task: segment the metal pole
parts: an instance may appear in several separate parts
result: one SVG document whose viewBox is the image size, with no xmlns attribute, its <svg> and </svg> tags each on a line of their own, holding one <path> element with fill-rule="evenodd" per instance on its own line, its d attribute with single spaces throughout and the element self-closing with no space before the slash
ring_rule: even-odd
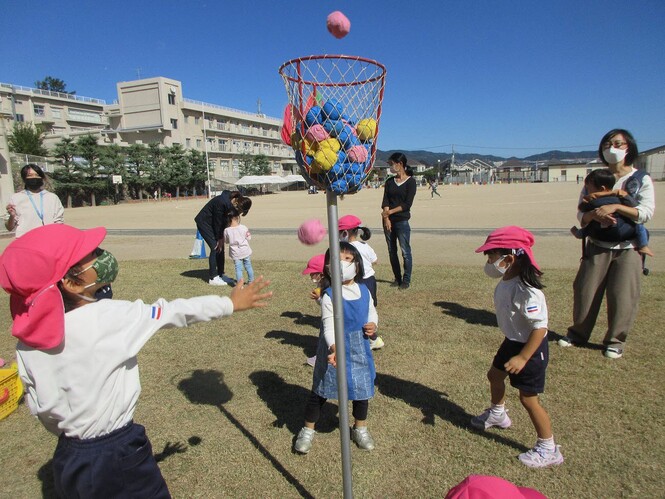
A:
<svg viewBox="0 0 665 499">
<path fill-rule="evenodd" d="M 353 497 L 352 484 L 349 419 L 348 408 L 348 397 L 346 367 L 346 348 L 344 338 L 344 321 L 339 239 L 337 201 L 337 195 L 330 191 L 326 191 L 329 239 L 330 267 L 335 338 L 337 366 L 337 378 L 339 413 L 339 425 L 341 446 L 344 498 L 349 499 Z"/>
</svg>

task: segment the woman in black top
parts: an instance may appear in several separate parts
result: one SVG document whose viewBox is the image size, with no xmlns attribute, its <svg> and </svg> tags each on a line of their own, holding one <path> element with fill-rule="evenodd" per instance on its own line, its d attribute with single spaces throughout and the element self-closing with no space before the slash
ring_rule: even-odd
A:
<svg viewBox="0 0 665 499">
<path fill-rule="evenodd" d="M 232 192 L 225 190 L 219 195 L 211 199 L 201 210 L 195 218 L 197 228 L 202 237 L 210 248 L 209 263 L 209 284 L 221 286 L 228 284 L 223 280 L 225 259 L 224 250 L 224 241 L 223 237 L 224 231 L 228 224 L 228 211 L 236 210 L 244 217 L 251 207 L 251 199 L 243 196 L 238 192 Z"/>
<path fill-rule="evenodd" d="M 409 288 L 411 280 L 412 258 L 410 243 L 410 211 L 416 192 L 417 185 L 413 176 L 413 170 L 408 166 L 406 156 L 402 153 L 393 153 L 389 158 L 390 171 L 396 175 L 387 180 L 384 187 L 384 194 L 382 204 L 383 225 L 391 264 L 395 280 L 392 286 L 399 286 L 401 290 Z M 405 270 L 402 272 L 397 252 L 397 244 L 399 240 Z"/>
</svg>

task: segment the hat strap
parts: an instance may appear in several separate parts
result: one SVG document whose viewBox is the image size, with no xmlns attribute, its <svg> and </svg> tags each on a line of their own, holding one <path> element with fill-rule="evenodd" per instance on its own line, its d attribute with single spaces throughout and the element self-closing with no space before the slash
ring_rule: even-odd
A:
<svg viewBox="0 0 665 499">
<path fill-rule="evenodd" d="M 55 284 L 51 284 L 51 285 L 45 288 L 41 291 L 34 297 L 30 303 L 30 306 L 33 306 L 35 302 L 41 295 L 55 286 Z"/>
</svg>

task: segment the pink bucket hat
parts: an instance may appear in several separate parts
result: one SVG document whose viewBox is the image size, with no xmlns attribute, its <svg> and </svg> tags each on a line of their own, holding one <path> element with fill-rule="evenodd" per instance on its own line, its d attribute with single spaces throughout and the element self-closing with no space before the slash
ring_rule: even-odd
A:
<svg viewBox="0 0 665 499">
<path fill-rule="evenodd" d="M 307 263 L 306 268 L 302 271 L 302 275 L 305 275 L 313 273 L 323 273 L 324 266 L 325 256 L 324 254 L 320 254 L 311 258 Z"/>
<path fill-rule="evenodd" d="M 534 244 L 535 240 L 531 232 L 518 226 L 506 226 L 495 230 L 489 234 L 484 244 L 474 251 L 479 253 L 494 249 L 503 249 L 522 250 L 528 257 L 534 267 L 539 270 L 540 269 L 535 259 L 531 248 Z"/>
<path fill-rule="evenodd" d="M 338 222 L 338 226 L 339 230 L 351 230 L 356 228 L 362 225 L 361 220 L 357 217 L 353 215 L 347 215 L 340 218 Z"/>
<path fill-rule="evenodd" d="M 61 344 L 64 336 L 64 304 L 57 283 L 62 279 L 70 268 L 99 246 L 106 234 L 106 229 L 102 227 L 95 228 L 84 231 L 64 224 L 50 224 L 32 230 L 10 243 L 0 257 L 0 286 L 10 294 L 10 308 L 13 319 L 12 335 L 30 347 L 43 350 L 54 348 Z"/>
<path fill-rule="evenodd" d="M 512 483 L 501 478 L 493 476 L 474 475 L 470 475 L 457 485 L 449 490 L 444 499 L 547 499 L 547 497 L 535 489 L 523 487 L 518 487 Z"/>
</svg>

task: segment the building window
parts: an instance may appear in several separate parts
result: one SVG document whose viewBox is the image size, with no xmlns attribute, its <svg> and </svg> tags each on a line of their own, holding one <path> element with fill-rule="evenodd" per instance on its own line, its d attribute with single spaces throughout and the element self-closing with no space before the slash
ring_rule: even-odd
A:
<svg viewBox="0 0 665 499">
<path fill-rule="evenodd" d="M 226 149 L 227 141 L 223 139 L 219 139 L 218 142 L 219 150 L 222 151 L 226 151 Z"/>
<path fill-rule="evenodd" d="M 70 108 L 68 111 L 68 119 L 75 121 L 91 123 L 95 123 L 97 124 L 102 123 L 102 119 L 101 114 L 85 110 L 78 109 L 74 109 Z"/>
<path fill-rule="evenodd" d="M 178 127 L 178 120 L 176 119 L 170 119 L 172 129 L 177 129 Z"/>
<path fill-rule="evenodd" d="M 51 108 L 51 114 L 53 118 L 61 118 L 61 109 L 59 108 Z"/>
<path fill-rule="evenodd" d="M 19 122 L 24 122 L 24 115 L 22 114 L 16 114 L 16 121 Z"/>
<path fill-rule="evenodd" d="M 229 167 L 229 161 L 227 160 L 220 160 L 220 168 L 228 171 Z"/>
<path fill-rule="evenodd" d="M 171 105 L 175 105 L 175 94 L 169 93 L 168 96 L 168 103 Z"/>
<path fill-rule="evenodd" d="M 189 116 L 186 116 L 186 114 L 183 118 L 185 124 L 188 124 L 189 122 Z"/>
<path fill-rule="evenodd" d="M 190 138 L 186 138 L 186 148 L 190 148 L 191 146 L 191 140 Z"/>
<path fill-rule="evenodd" d="M 42 117 L 45 115 L 45 110 L 44 105 L 40 105 L 36 104 L 32 106 L 34 107 L 33 108 L 35 116 Z"/>
<path fill-rule="evenodd" d="M 197 125 L 199 125 L 199 118 L 197 115 L 194 120 L 194 124 Z"/>
<path fill-rule="evenodd" d="M 202 140 L 200 139 L 196 139 L 196 147 L 200 149 L 202 144 Z"/>
</svg>

